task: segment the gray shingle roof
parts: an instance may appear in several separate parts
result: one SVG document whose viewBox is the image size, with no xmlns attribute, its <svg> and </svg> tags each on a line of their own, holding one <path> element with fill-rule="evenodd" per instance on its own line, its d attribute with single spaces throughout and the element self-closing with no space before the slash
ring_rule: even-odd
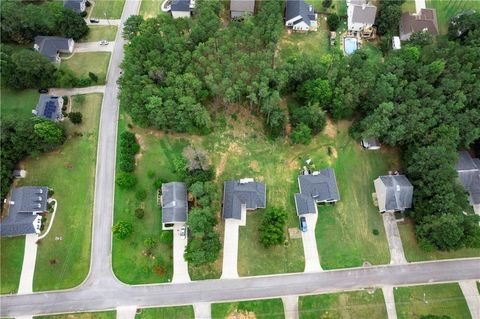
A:
<svg viewBox="0 0 480 319">
<path fill-rule="evenodd" d="M 294 196 L 297 215 L 312 214 L 316 213 L 317 212 L 316 207 L 316 203 L 313 197 L 306 195 L 298 193 L 297 192 Z"/>
<path fill-rule="evenodd" d="M 314 7 L 305 3 L 304 0 L 287 0 L 285 16 L 286 21 L 290 20 L 298 16 L 301 16 L 301 19 L 300 19 L 293 24 L 296 24 L 301 21 L 303 21 L 309 25 L 311 24 L 311 20 L 315 19 Z"/>
<path fill-rule="evenodd" d="M 388 175 L 386 176 L 381 176 L 379 177 L 385 186 L 385 207 L 379 207 L 383 211 L 402 211 L 406 209 L 411 208 L 412 204 L 413 192 L 413 185 L 409 181 L 404 175 Z"/>
<path fill-rule="evenodd" d="M 243 182 L 234 180 L 236 181 L 224 181 L 223 219 L 232 218 L 241 219 L 242 206 L 245 205 L 247 210 L 253 210 L 266 207 L 266 187 L 264 183 L 260 182 Z"/>
<path fill-rule="evenodd" d="M 11 198 L 8 211 L 8 216 L 0 223 L 0 236 L 15 236 L 28 234 L 36 232 L 32 222 L 37 218 L 36 213 L 48 211 L 47 210 L 48 188 L 44 186 L 29 186 L 16 188 L 12 192 Z"/>
<path fill-rule="evenodd" d="M 313 197 L 317 202 L 332 201 L 336 201 L 340 200 L 340 197 L 338 189 L 334 170 L 330 168 L 320 170 L 316 173 L 309 175 L 300 175 L 298 178 L 300 189 L 300 193 Z"/>
<path fill-rule="evenodd" d="M 459 153 L 459 157 L 458 161 L 456 165 L 456 169 L 458 173 L 460 182 L 469 194 L 469 201 L 471 205 L 476 205 L 480 204 L 480 159 L 476 158 L 472 158 L 468 152 L 463 151 Z"/>
<path fill-rule="evenodd" d="M 179 182 L 171 182 L 169 183 L 162 184 L 162 223 L 166 224 L 170 223 L 183 222 L 187 221 L 188 210 L 187 189 L 185 183 Z"/>
<path fill-rule="evenodd" d="M 418 32 L 426 30 L 434 36 L 438 35 L 438 26 L 436 13 L 435 9 L 421 9 L 420 14 L 414 14 L 406 12 L 402 14 L 399 26 L 400 28 L 400 38 L 403 40 L 408 40 L 413 32 Z"/>
<path fill-rule="evenodd" d="M 231 0 L 230 3 L 230 11 L 240 12 L 244 13 L 245 12 L 253 13 L 254 11 L 255 4 L 255 0 Z"/>
<path fill-rule="evenodd" d="M 69 52 L 70 47 L 69 46 L 69 38 L 58 37 L 44 36 L 36 36 L 35 39 L 35 45 L 38 46 L 38 52 L 39 52 L 50 60 L 52 61 L 56 61 L 56 57 L 59 52 Z"/>
<path fill-rule="evenodd" d="M 62 112 L 59 100 L 59 97 L 55 96 L 45 95 L 47 94 L 40 94 L 39 101 L 36 107 L 36 114 L 37 116 L 46 118 L 54 121 L 59 120 L 62 116 Z"/>
<path fill-rule="evenodd" d="M 173 0 L 172 3 L 171 7 L 171 11 L 181 11 L 185 12 L 190 11 L 190 0 Z"/>
<path fill-rule="evenodd" d="M 373 25 L 375 21 L 376 12 L 377 10 L 376 6 L 373 5 L 369 3 L 370 4 L 353 5 L 352 22 L 355 23 L 369 24 Z"/>
<path fill-rule="evenodd" d="M 82 6 L 81 4 L 86 1 L 84 0 L 64 0 L 64 7 L 72 10 L 78 13 L 80 13 L 84 10 L 82 10 Z"/>
</svg>

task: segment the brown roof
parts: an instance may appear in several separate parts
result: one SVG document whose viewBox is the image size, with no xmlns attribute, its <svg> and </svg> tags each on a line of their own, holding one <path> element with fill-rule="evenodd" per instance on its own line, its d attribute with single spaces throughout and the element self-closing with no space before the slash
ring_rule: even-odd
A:
<svg viewBox="0 0 480 319">
<path fill-rule="evenodd" d="M 408 40 L 412 32 L 417 32 L 426 30 L 434 36 L 438 35 L 438 26 L 436 12 L 434 9 L 421 9 L 420 14 L 403 13 L 400 23 L 400 36 L 402 40 Z"/>
<path fill-rule="evenodd" d="M 231 0 L 230 6 L 230 10 L 232 11 L 249 12 L 253 13 L 254 11 L 255 4 L 255 0 Z"/>
</svg>

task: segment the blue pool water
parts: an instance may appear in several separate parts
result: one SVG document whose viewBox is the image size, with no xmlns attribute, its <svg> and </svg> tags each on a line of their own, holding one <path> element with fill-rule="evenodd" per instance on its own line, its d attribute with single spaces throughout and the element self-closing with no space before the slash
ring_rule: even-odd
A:
<svg viewBox="0 0 480 319">
<path fill-rule="evenodd" d="M 357 49 L 357 39 L 355 38 L 346 37 L 345 39 L 344 37 L 344 50 L 347 55 L 350 55 L 354 53 Z"/>
</svg>

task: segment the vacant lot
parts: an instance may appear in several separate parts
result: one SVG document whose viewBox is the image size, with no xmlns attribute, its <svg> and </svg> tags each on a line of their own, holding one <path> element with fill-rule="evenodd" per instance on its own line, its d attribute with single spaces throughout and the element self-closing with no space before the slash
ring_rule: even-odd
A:
<svg viewBox="0 0 480 319">
<path fill-rule="evenodd" d="M 110 312 L 105 312 L 83 313 L 79 313 L 65 314 L 59 315 L 43 316 L 38 316 L 33 318 L 38 319 L 115 319 L 116 317 L 116 312 L 114 311 L 108 311 Z"/>
<path fill-rule="evenodd" d="M 142 309 L 140 313 L 135 316 L 135 319 L 171 319 L 176 318 L 187 319 L 191 319 L 195 318 L 193 308 L 193 306 L 184 306 L 180 307 L 170 307 L 160 308 Z"/>
<path fill-rule="evenodd" d="M 142 0 L 141 5 L 139 11 L 139 15 L 143 16 L 145 19 L 155 17 L 159 14 L 169 14 L 167 13 L 162 12 L 161 7 L 162 4 L 164 0 Z"/>
<path fill-rule="evenodd" d="M 394 289 L 394 294 L 398 318 L 403 319 L 418 318 L 423 315 L 445 315 L 455 319 L 470 318 L 470 314 L 464 297 L 458 284 L 448 284 L 408 287 L 403 287 Z"/>
<path fill-rule="evenodd" d="M 372 294 L 365 291 L 350 292 L 299 297 L 299 313 L 301 319 L 331 318 L 334 319 L 340 318 L 371 319 L 382 319 L 387 318 L 386 310 L 382 290 L 378 289 Z"/>
<path fill-rule="evenodd" d="M 17 292 L 21 273 L 23 260 L 25 241 L 25 236 L 19 236 L 21 237 L 6 238 L 4 237 L 0 238 L 0 270 L 1 268 L 0 277 L 0 294 L 8 294 Z"/>
<path fill-rule="evenodd" d="M 421 249 L 419 245 L 415 236 L 413 223 L 409 218 L 403 223 L 398 224 L 403 245 L 405 254 L 408 261 L 412 262 L 419 261 L 429 260 L 448 259 L 458 258 L 473 257 L 480 257 L 480 249 L 462 249 L 455 251 L 439 251 L 427 252 Z"/>
<path fill-rule="evenodd" d="M 33 287 L 35 291 L 45 290 L 62 289 L 73 287 L 81 283 L 88 273 L 90 258 L 91 221 L 93 205 L 94 180 L 99 117 L 102 94 L 86 95 L 73 98 L 73 111 L 79 111 L 83 113 L 83 124 L 74 127 L 71 123 L 66 123 L 69 137 L 63 146 L 53 152 L 44 154 L 36 158 L 28 158 L 20 165 L 27 170 L 27 177 L 19 183 L 19 186 L 30 185 L 46 185 L 55 191 L 53 197 L 58 200 L 58 207 L 52 228 L 48 236 L 41 240 L 38 249 Z"/>
<path fill-rule="evenodd" d="M 94 0 L 94 5 L 93 10 L 90 17 L 92 18 L 105 19 L 105 18 L 112 19 L 119 19 L 122 13 L 125 0 Z"/>
<path fill-rule="evenodd" d="M 75 53 L 70 57 L 65 58 L 67 59 L 62 59 L 61 68 L 68 68 L 72 70 L 78 77 L 88 77 L 90 72 L 95 73 L 98 77 L 98 83 L 92 84 L 93 85 L 100 85 L 105 83 L 107 70 L 110 58 L 111 52 L 87 52 L 85 53 Z"/>
<path fill-rule="evenodd" d="M 8 88 L 1 88 L 0 100 L 1 108 L 1 119 L 4 120 L 9 119 L 30 118 L 32 115 L 32 110 L 35 109 L 40 94 L 34 89 L 20 90 L 16 90 Z"/>
<path fill-rule="evenodd" d="M 281 299 L 271 299 L 267 300 L 247 301 L 231 303 L 212 304 L 212 319 L 229 318 L 246 318 L 269 319 L 279 319 L 284 318 L 283 304 Z"/>
<path fill-rule="evenodd" d="M 117 31 L 117 27 L 115 26 L 89 26 L 89 33 L 85 37 L 80 40 L 80 42 L 91 42 L 103 40 L 114 41 Z"/>
<path fill-rule="evenodd" d="M 473 9 L 478 12 L 480 9 L 480 1 L 472 0 L 427 0 L 426 3 L 427 8 L 432 8 L 436 9 L 438 23 L 440 34 L 446 34 L 448 31 L 448 25 L 450 18 L 461 12 Z"/>
</svg>

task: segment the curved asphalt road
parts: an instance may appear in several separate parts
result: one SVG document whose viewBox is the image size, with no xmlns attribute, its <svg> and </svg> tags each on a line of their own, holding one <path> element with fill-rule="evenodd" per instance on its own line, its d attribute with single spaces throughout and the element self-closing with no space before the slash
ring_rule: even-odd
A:
<svg viewBox="0 0 480 319">
<path fill-rule="evenodd" d="M 116 82 L 120 74 L 119 66 L 123 58 L 123 48 L 124 42 L 121 36 L 124 21 L 131 15 L 138 12 L 140 1 L 127 0 L 125 5 L 110 64 L 101 112 L 96 175 L 91 264 L 89 276 L 82 285 L 70 290 L 31 294 L 2 296 L 0 300 L 0 316 L 6 317 L 114 309 L 120 306 L 135 305 L 139 307 L 148 307 L 248 299 L 258 299 L 292 295 L 311 294 L 389 285 L 396 286 L 440 282 L 480 279 L 480 258 L 380 266 L 365 268 L 357 268 L 311 273 L 287 274 L 224 280 L 210 280 L 193 282 L 182 284 L 165 284 L 130 286 L 120 283 L 112 273 L 111 256 L 111 230 L 113 215 L 116 140 L 119 101 L 117 100 L 118 90 Z"/>
</svg>

